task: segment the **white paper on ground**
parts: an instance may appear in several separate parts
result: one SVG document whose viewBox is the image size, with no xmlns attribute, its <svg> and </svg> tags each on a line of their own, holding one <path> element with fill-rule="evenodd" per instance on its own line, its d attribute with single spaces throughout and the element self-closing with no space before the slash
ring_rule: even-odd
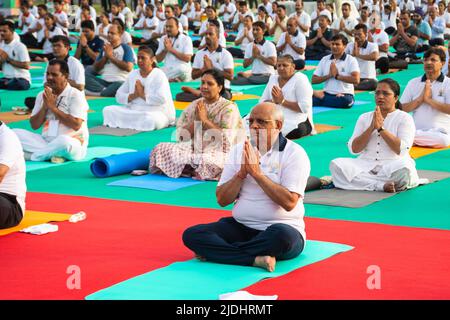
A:
<svg viewBox="0 0 450 320">
<path fill-rule="evenodd" d="M 275 295 L 270 296 L 256 295 L 250 294 L 249 292 L 245 291 L 238 291 L 234 292 L 226 293 L 219 295 L 219 300 L 277 300 L 279 296 Z"/>
<path fill-rule="evenodd" d="M 58 231 L 58 225 L 49 224 L 47 223 L 43 223 L 45 224 L 41 224 L 33 226 L 20 230 L 21 232 L 28 233 L 36 235 L 42 235 L 47 233 L 54 232 Z"/>
</svg>

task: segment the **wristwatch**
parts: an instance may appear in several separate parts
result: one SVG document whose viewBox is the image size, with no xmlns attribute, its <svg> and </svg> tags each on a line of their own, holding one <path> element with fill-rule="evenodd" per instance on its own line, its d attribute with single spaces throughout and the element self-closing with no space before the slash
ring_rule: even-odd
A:
<svg viewBox="0 0 450 320">
<path fill-rule="evenodd" d="M 385 130 L 383 126 L 382 126 L 376 130 L 378 131 L 376 132 L 380 133 L 384 130 Z"/>
</svg>

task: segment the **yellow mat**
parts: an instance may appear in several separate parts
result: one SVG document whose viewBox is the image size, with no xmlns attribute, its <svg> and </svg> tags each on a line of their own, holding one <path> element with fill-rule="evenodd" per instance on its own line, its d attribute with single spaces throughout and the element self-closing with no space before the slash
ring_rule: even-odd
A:
<svg viewBox="0 0 450 320">
<path fill-rule="evenodd" d="M 86 96 L 86 99 L 88 100 L 92 100 L 105 99 L 109 97 L 97 96 Z"/>
<path fill-rule="evenodd" d="M 10 111 L 8 112 L 1 112 L 0 115 L 0 120 L 5 123 L 7 124 L 9 123 L 16 122 L 29 119 L 30 118 L 30 114 L 21 115 L 17 115 L 16 116 L 15 111 Z"/>
<path fill-rule="evenodd" d="M 183 110 L 189 106 L 191 102 L 186 102 L 174 101 L 174 105 L 177 110 Z"/>
<path fill-rule="evenodd" d="M 15 232 L 17 232 L 25 228 L 32 226 L 50 222 L 57 222 L 66 221 L 70 219 L 71 214 L 52 213 L 35 211 L 29 211 L 27 210 L 24 218 L 18 226 L 6 229 L 0 230 L 0 236 L 6 235 Z"/>
<path fill-rule="evenodd" d="M 433 153 L 444 150 L 450 149 L 450 147 L 438 149 L 433 148 L 429 148 L 423 147 L 413 146 L 410 151 L 410 154 L 412 158 L 416 159 Z"/>
<path fill-rule="evenodd" d="M 233 94 L 232 99 L 233 101 L 242 100 L 254 99 L 258 99 L 261 97 L 257 95 L 247 94 Z"/>
<path fill-rule="evenodd" d="M 329 131 L 338 130 L 342 128 L 341 126 L 337 126 L 324 124 L 315 124 L 314 126 L 318 134 L 327 132 Z"/>
</svg>

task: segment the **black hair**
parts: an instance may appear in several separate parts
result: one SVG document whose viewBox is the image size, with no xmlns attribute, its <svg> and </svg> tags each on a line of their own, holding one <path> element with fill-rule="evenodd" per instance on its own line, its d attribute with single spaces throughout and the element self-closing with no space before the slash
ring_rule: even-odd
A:
<svg viewBox="0 0 450 320">
<path fill-rule="evenodd" d="M 140 52 L 144 52 L 150 56 L 152 59 L 155 55 L 155 54 L 153 50 L 150 46 L 144 45 L 140 45 L 138 49 L 138 53 Z M 156 61 L 154 61 L 152 65 L 153 68 L 157 67 Z"/>
<path fill-rule="evenodd" d="M 259 27 L 260 28 L 264 31 L 266 30 L 266 24 L 264 22 L 260 21 L 256 21 L 251 24 L 255 27 Z"/>
<path fill-rule="evenodd" d="M 286 10 L 286 9 L 285 5 L 278 5 L 277 9 L 280 8 L 284 10 L 285 12 Z"/>
<path fill-rule="evenodd" d="M 368 29 L 366 25 L 367 24 L 361 23 L 357 24 L 354 28 L 354 30 L 363 30 L 364 33 L 367 34 Z"/>
<path fill-rule="evenodd" d="M 340 34 L 337 34 L 331 37 L 330 41 L 336 41 L 341 40 L 344 45 L 347 45 L 348 44 L 348 40 L 344 35 Z"/>
<path fill-rule="evenodd" d="M 51 43 L 53 44 L 58 42 L 62 42 L 66 48 L 67 47 L 70 48 L 70 41 L 68 37 L 63 35 L 54 35 L 50 40 Z"/>
<path fill-rule="evenodd" d="M 294 58 L 289 54 L 285 54 L 280 56 L 276 59 L 279 60 L 284 59 L 288 60 L 291 64 L 295 65 Z"/>
<path fill-rule="evenodd" d="M 13 21 L 9 20 L 2 20 L 4 21 L 0 21 L 0 26 L 7 26 L 10 30 L 10 31 L 14 32 L 15 28 L 15 25 Z"/>
<path fill-rule="evenodd" d="M 123 33 L 125 30 L 125 24 L 122 19 L 118 18 L 114 18 L 112 22 L 114 25 L 114 22 L 117 22 L 119 27 L 122 29 L 118 31 L 120 32 L 118 33 Z"/>
<path fill-rule="evenodd" d="M 402 106 L 400 102 L 400 95 L 401 89 L 400 91 L 400 86 L 397 81 L 396 81 L 391 78 L 386 78 L 379 81 L 378 80 L 378 85 L 384 83 L 388 85 L 393 92 L 395 97 L 398 97 L 398 99 L 395 105 L 395 108 L 401 110 L 402 110 Z"/>
<path fill-rule="evenodd" d="M 42 9 L 46 11 L 48 11 L 48 10 L 47 6 L 43 4 L 39 4 L 37 7 Z"/>
<path fill-rule="evenodd" d="M 223 71 L 213 68 L 214 69 L 209 69 L 203 72 L 201 76 L 203 77 L 205 75 L 211 75 L 215 80 L 218 85 L 222 87 L 220 94 L 221 96 L 225 91 L 225 77 Z"/>
<path fill-rule="evenodd" d="M 167 17 L 166 22 L 170 20 L 174 20 L 176 25 L 178 26 L 179 25 L 179 21 L 177 17 L 173 16 L 168 18 Z"/>
<path fill-rule="evenodd" d="M 437 47 L 431 47 L 431 48 L 427 50 L 424 54 L 424 59 L 428 58 L 433 54 L 437 55 L 441 61 L 445 63 L 446 59 L 446 53 L 441 48 Z"/>
<path fill-rule="evenodd" d="M 63 60 L 57 59 L 52 59 L 54 60 L 50 60 L 48 64 L 49 66 L 58 65 L 60 66 L 60 72 L 68 78 L 69 74 L 69 68 L 67 62 Z"/>
<path fill-rule="evenodd" d="M 85 20 L 81 22 L 81 28 L 85 28 L 89 29 L 93 31 L 95 31 L 95 29 L 94 22 L 91 20 Z"/>
</svg>

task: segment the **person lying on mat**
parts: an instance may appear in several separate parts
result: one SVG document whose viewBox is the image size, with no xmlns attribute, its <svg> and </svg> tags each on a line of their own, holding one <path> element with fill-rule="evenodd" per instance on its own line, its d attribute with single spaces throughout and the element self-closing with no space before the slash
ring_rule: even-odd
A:
<svg viewBox="0 0 450 320">
<path fill-rule="evenodd" d="M 232 55 L 224 48 L 219 45 L 219 26 L 212 21 L 209 26 L 205 36 L 206 48 L 197 52 L 194 59 L 192 73 L 192 79 L 197 79 L 202 75 L 204 71 L 215 68 L 223 71 L 225 79 L 224 88 L 221 92 L 221 95 L 226 99 L 230 100 L 232 96 L 230 88 L 230 82 L 233 78 L 234 70 L 234 64 Z M 201 97 L 201 90 L 186 86 L 182 86 L 182 92 L 177 94 L 175 99 L 178 101 L 191 102 Z"/>
<path fill-rule="evenodd" d="M 0 121 L 0 229 L 9 228 L 18 225 L 21 221 L 25 212 L 26 182 L 26 170 L 23 152 L 19 139 L 10 128 Z"/>
<path fill-rule="evenodd" d="M 0 89 L 13 90 L 27 90 L 30 88 L 31 78 L 29 69 L 30 67 L 30 59 L 27 48 L 19 39 L 15 38 L 14 25 L 12 21 L 5 20 L 0 23 L 0 39 L 2 40 L 0 43 L 0 60 L 3 76 L 0 80 Z"/>
<path fill-rule="evenodd" d="M 245 135 L 245 131 L 238 107 L 232 102 L 222 97 L 224 86 L 224 74 L 216 69 L 210 69 L 203 72 L 201 79 L 201 97 L 189 105 L 183 112 L 177 122 L 177 143 L 160 143 L 153 150 L 150 157 L 150 172 L 155 173 L 163 173 L 170 177 L 177 178 L 181 176 L 186 176 L 201 180 L 218 180 L 222 172 L 226 156 L 231 146 L 242 140 Z"/>
<path fill-rule="evenodd" d="M 271 75 L 275 74 L 274 66 L 275 66 L 277 58 L 277 51 L 275 46 L 271 41 L 267 41 L 264 36 L 266 26 L 262 21 L 253 22 L 252 29 L 254 42 L 248 45 L 247 45 L 244 56 L 243 67 L 246 68 L 252 66 L 251 70 L 238 73 L 236 77 L 231 82 L 231 84 L 236 85 L 263 84 L 267 83 Z"/>
<path fill-rule="evenodd" d="M 21 142 L 24 150 L 26 159 L 33 161 L 43 161 L 50 160 L 55 163 L 63 162 L 66 160 L 82 160 L 86 155 L 89 136 L 87 125 L 87 117 L 88 105 L 84 93 L 71 86 L 69 82 L 69 67 L 65 60 L 50 60 L 46 73 L 47 80 L 43 91 L 38 94 L 31 116 L 30 121 L 31 127 L 35 130 L 42 128 L 42 133 L 38 134 L 22 129 L 14 129 Z"/>
<path fill-rule="evenodd" d="M 159 130 L 175 123 L 175 110 L 172 98 L 169 82 L 164 72 L 156 67 L 156 63 L 152 49 L 147 46 L 140 46 L 138 52 L 138 70 L 133 70 L 126 80 L 118 90 L 116 94 L 116 99 L 118 103 L 125 106 L 107 106 L 103 110 L 104 125 L 109 127 L 131 129 L 146 131 Z"/>
<path fill-rule="evenodd" d="M 277 104 L 283 112 L 285 120 L 281 132 L 289 139 L 297 139 L 315 132 L 313 123 L 312 104 L 312 99 L 313 89 L 306 75 L 300 72 L 296 73 L 296 67 L 292 56 L 288 55 L 278 56 L 277 67 L 277 74 L 271 76 L 267 85 L 259 101 L 260 102 L 271 102 Z"/>
<path fill-rule="evenodd" d="M 424 75 L 410 80 L 407 85 L 400 100 L 404 111 L 409 112 L 413 112 L 413 117 L 416 128 L 414 143 L 419 146 L 438 148 L 444 148 L 450 145 L 450 79 L 442 74 L 442 69 L 446 61 L 446 54 L 442 49 L 433 47 L 424 53 Z"/>
<path fill-rule="evenodd" d="M 156 58 L 158 62 L 164 62 L 164 65 L 161 70 L 165 73 L 171 82 L 190 81 L 192 69 L 191 60 L 193 53 L 193 47 L 191 38 L 179 30 L 177 18 L 172 17 L 167 19 L 165 23 L 166 29 L 166 35 L 163 36 L 159 42 L 158 48 L 156 52 Z"/>
<path fill-rule="evenodd" d="M 222 218 L 218 222 L 193 226 L 183 232 L 183 242 L 199 259 L 219 263 L 261 267 L 270 272 L 274 272 L 277 260 L 285 260 L 297 257 L 303 250 L 306 239 L 305 231 L 303 198 L 310 170 L 310 160 L 302 147 L 287 139 L 281 133 L 283 122 L 283 111 L 273 103 L 263 102 L 254 107 L 249 118 L 251 134 L 250 139 L 233 147 L 230 153 L 216 190 L 218 205 L 225 206 L 234 203 L 231 217 Z"/>
<path fill-rule="evenodd" d="M 354 103 L 354 85 L 359 84 L 360 78 L 360 71 L 357 60 L 352 56 L 345 53 L 345 49 L 347 44 L 347 38 L 339 33 L 331 38 L 331 46 L 332 54 L 322 58 L 312 77 L 312 84 L 325 83 L 323 90 L 314 91 L 313 100 L 313 106 L 323 106 L 341 108 L 351 108 Z"/>
<path fill-rule="evenodd" d="M 376 106 L 375 111 L 362 114 L 357 121 L 353 134 L 348 143 L 349 151 L 353 154 L 359 154 L 358 158 L 338 158 L 331 161 L 330 168 L 334 185 L 338 188 L 349 190 L 360 190 L 394 192 L 416 187 L 419 180 L 414 161 L 409 154 L 414 138 L 415 127 L 413 119 L 408 113 L 400 110 L 401 106 L 399 101 L 400 89 L 399 84 L 393 80 L 389 78 L 379 81 L 375 93 Z"/>
<path fill-rule="evenodd" d="M 378 47 L 376 44 L 367 40 L 367 26 L 364 24 L 357 24 L 354 29 L 354 42 L 348 44 L 346 48 L 346 53 L 351 55 L 356 58 L 360 69 L 360 83 L 354 86 L 355 90 L 370 91 L 375 90 L 377 85 L 376 68 L 376 62 L 379 56 Z"/>
<path fill-rule="evenodd" d="M 290 17 L 287 22 L 287 31 L 282 34 L 277 44 L 277 52 L 281 55 L 285 55 L 289 54 L 293 57 L 296 69 L 297 70 L 302 70 L 305 66 L 305 57 L 306 39 L 305 35 L 301 32 L 298 25 L 298 21 L 296 17 Z"/>
</svg>

